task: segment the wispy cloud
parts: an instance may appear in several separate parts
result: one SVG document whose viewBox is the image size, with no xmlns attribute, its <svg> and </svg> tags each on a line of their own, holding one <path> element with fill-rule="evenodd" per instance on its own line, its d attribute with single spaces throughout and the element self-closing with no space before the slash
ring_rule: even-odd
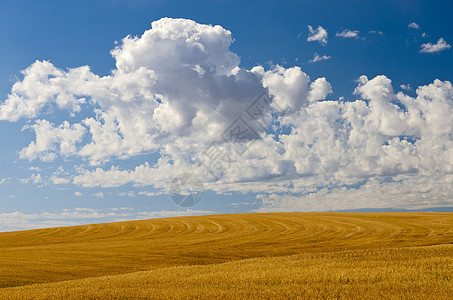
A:
<svg viewBox="0 0 453 300">
<path fill-rule="evenodd" d="M 1 179 L 0 180 L 0 185 L 5 184 L 9 182 L 11 178 L 9 177 Z"/>
<path fill-rule="evenodd" d="M 128 192 L 123 192 L 118 194 L 118 196 L 123 197 L 127 197 L 125 196 L 132 198 L 136 197 L 136 195 L 134 191 L 130 191 Z"/>
<path fill-rule="evenodd" d="M 0 213 L 0 231 L 23 230 L 28 229 L 45 228 L 63 226 L 68 226 L 104 222 L 111 222 L 124 220 L 141 219 L 145 219 L 196 215 L 211 214 L 216 212 L 204 210 L 190 210 L 192 209 L 174 211 L 170 210 L 150 211 L 144 211 L 136 212 L 129 208 L 117 208 L 97 209 L 76 207 L 72 209 L 65 209 L 57 211 L 43 211 L 33 214 L 26 213 L 19 211 L 8 213 Z"/>
<path fill-rule="evenodd" d="M 409 24 L 408 25 L 409 28 L 419 29 L 419 25 L 417 23 L 413 22 Z"/>
<path fill-rule="evenodd" d="M 381 31 L 377 30 L 373 30 L 368 32 L 371 34 L 383 35 L 384 33 Z"/>
<path fill-rule="evenodd" d="M 399 86 L 404 90 L 410 90 L 413 88 L 409 85 L 411 84 L 403 84 Z"/>
<path fill-rule="evenodd" d="M 159 193 L 146 191 L 142 191 L 137 193 L 139 194 L 137 195 L 141 195 L 150 197 L 154 196 L 159 195 Z"/>
<path fill-rule="evenodd" d="M 103 192 L 99 192 L 93 195 L 95 196 L 102 199 L 104 198 L 104 193 Z"/>
<path fill-rule="evenodd" d="M 356 30 L 344 29 L 346 30 L 340 31 L 342 32 L 337 32 L 336 35 L 337 37 L 348 38 L 358 38 L 359 36 L 360 31 Z"/>
<path fill-rule="evenodd" d="M 309 37 L 308 35 L 307 41 L 311 42 L 314 41 L 318 41 L 321 45 L 325 46 L 327 44 L 327 40 L 328 34 L 326 30 L 321 26 L 317 26 L 319 27 L 317 29 L 313 29 L 313 27 L 309 25 L 308 24 L 309 33 Z"/>
<path fill-rule="evenodd" d="M 331 56 L 327 56 L 325 55 L 321 56 L 317 53 L 315 53 L 313 59 L 312 59 L 308 62 L 312 63 L 321 61 L 328 60 L 332 58 Z"/>
<path fill-rule="evenodd" d="M 20 179 L 21 183 L 26 184 L 30 183 L 37 184 L 43 184 L 44 182 L 43 178 L 42 178 L 41 174 L 37 173 L 36 174 L 34 173 L 28 178 L 26 178 Z"/>
<path fill-rule="evenodd" d="M 198 210 L 186 209 L 188 210 L 182 211 L 169 211 L 165 210 L 157 211 L 148 211 L 138 212 L 137 214 L 138 218 L 142 219 L 155 218 L 171 217 L 184 216 L 199 215 L 212 214 L 216 213 L 214 211 Z"/>
<path fill-rule="evenodd" d="M 451 48 L 451 44 L 450 46 L 443 38 L 440 38 L 437 42 L 436 44 L 429 43 L 423 44 L 422 43 L 420 52 L 425 53 L 435 53 L 443 51 Z"/>
</svg>

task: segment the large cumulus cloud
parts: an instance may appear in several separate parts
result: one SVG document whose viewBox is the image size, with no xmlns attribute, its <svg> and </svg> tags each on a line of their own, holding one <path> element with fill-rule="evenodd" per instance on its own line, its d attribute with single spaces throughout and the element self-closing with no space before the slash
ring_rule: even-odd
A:
<svg viewBox="0 0 453 300">
<path fill-rule="evenodd" d="M 66 70 L 59 69 L 47 61 L 38 61 L 23 71 L 24 79 L 14 84 L 10 95 L 0 108 L 0 119 L 14 121 L 24 118 L 36 118 L 48 106 L 58 109 L 68 109 L 74 116 L 86 106 L 93 111 L 93 116 L 82 120 L 76 127 L 81 133 L 80 124 L 90 136 L 90 142 L 77 145 L 77 151 L 68 152 L 57 146 L 59 139 L 47 129 L 39 130 L 44 126 L 58 128 L 62 126 L 39 120 L 31 127 L 36 133 L 36 141 L 22 151 L 24 158 L 33 159 L 40 156 L 37 151 L 50 152 L 45 157 L 55 157 L 53 154 L 82 156 L 90 160 L 92 164 L 99 164 L 111 158 L 125 158 L 144 153 L 158 151 L 176 139 L 188 137 L 193 141 L 202 144 L 219 136 L 226 125 L 236 117 L 246 101 L 258 96 L 263 88 L 259 79 L 253 72 L 238 68 L 239 58 L 228 49 L 232 41 L 231 33 L 219 26 L 202 25 L 190 20 L 165 18 L 152 23 L 152 28 L 139 37 L 126 37 L 118 47 L 112 51 L 117 67 L 109 76 L 100 77 L 92 73 L 88 66 Z M 194 146 L 192 142 L 185 147 L 181 144 L 181 152 Z M 81 139 L 73 139 L 74 147 Z M 44 144 L 49 147 L 35 147 Z"/>
<path fill-rule="evenodd" d="M 116 69 L 107 76 L 99 76 L 91 72 L 88 66 L 63 71 L 46 61 L 37 61 L 23 72 L 24 79 L 14 84 L 10 94 L 0 107 L 0 119 L 16 122 L 21 119 L 31 119 L 33 124 L 26 126 L 35 132 L 37 138 L 19 153 L 23 159 L 49 161 L 62 157 L 79 157 L 91 163 L 70 178 L 75 185 L 111 187 L 127 184 L 150 185 L 163 191 L 174 176 L 182 172 L 199 172 L 208 188 L 220 193 L 233 191 L 263 193 L 258 196 L 264 210 L 307 210 L 307 203 L 319 210 L 370 207 L 381 207 L 386 203 L 393 206 L 420 207 L 435 203 L 440 206 L 451 205 L 453 192 L 449 185 L 453 171 L 453 90 L 451 82 L 436 80 L 430 84 L 418 87 L 415 98 L 393 89 L 391 80 L 383 75 L 370 79 L 365 76 L 359 77 L 353 100 L 327 100 L 333 89 L 325 77 L 313 80 L 298 67 L 285 68 L 277 65 L 267 69 L 257 66 L 249 70 L 240 67 L 239 57 L 229 49 L 233 39 L 230 31 L 219 26 L 203 25 L 190 20 L 165 18 L 152 23 L 152 27 L 139 37 L 126 37 L 111 53 L 116 62 Z M 248 148 L 244 151 L 235 151 L 237 145 L 229 143 L 224 134 L 241 121 L 253 134 L 246 139 Z M 104 166 L 105 161 L 128 158 L 147 153 L 159 153 L 157 162 L 145 162 L 130 169 Z M 41 117 L 47 107 L 69 111 L 73 119 L 56 125 Z M 221 172 L 214 175 L 202 162 L 213 148 L 223 155 Z M 248 112 L 263 91 L 268 95 L 258 108 L 262 110 L 265 124 Z M 359 200 L 368 195 L 377 202 L 379 197 L 393 200 L 376 204 Z M 81 117 L 83 111 L 91 111 L 91 116 Z M 429 189 L 420 191 L 418 187 L 424 183 Z"/>
</svg>

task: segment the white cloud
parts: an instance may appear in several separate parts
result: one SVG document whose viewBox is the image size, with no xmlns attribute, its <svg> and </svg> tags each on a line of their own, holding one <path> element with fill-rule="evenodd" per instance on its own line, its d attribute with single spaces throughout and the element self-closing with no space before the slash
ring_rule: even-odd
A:
<svg viewBox="0 0 453 300">
<path fill-rule="evenodd" d="M 43 178 L 42 178 L 41 174 L 37 173 L 38 174 L 34 173 L 28 178 L 20 179 L 20 181 L 24 184 L 32 183 L 35 184 L 43 184 L 44 182 Z"/>
<path fill-rule="evenodd" d="M 327 56 L 325 55 L 321 56 L 320 57 L 318 53 L 315 53 L 313 59 L 312 59 L 308 62 L 312 63 L 326 60 L 333 58 L 331 56 Z"/>
<path fill-rule="evenodd" d="M 158 195 L 158 194 L 154 192 L 145 191 L 141 191 L 137 193 L 139 194 L 137 195 L 141 195 L 150 197 Z"/>
<path fill-rule="evenodd" d="M 261 203 L 261 207 L 254 211 L 259 212 L 311 211 L 330 211 L 364 209 L 374 208 L 383 209 L 387 208 L 412 210 L 423 209 L 438 207 L 451 207 L 452 203 L 450 198 L 453 193 L 453 177 L 451 174 L 432 178 L 412 176 L 400 176 L 394 181 L 387 182 L 375 179 L 370 179 L 364 184 L 359 187 L 349 188 L 343 187 L 335 188 L 330 190 L 326 188 L 304 195 L 278 194 L 261 194 L 256 197 Z"/>
<path fill-rule="evenodd" d="M 94 196 L 102 199 L 104 198 L 104 193 L 103 192 L 99 192 L 95 194 L 94 195 Z"/>
<path fill-rule="evenodd" d="M 9 177 L 1 179 L 0 180 L 0 185 L 9 183 L 9 182 L 11 178 Z"/>
<path fill-rule="evenodd" d="M 360 31 L 356 30 L 344 29 L 346 30 L 340 31 L 342 32 L 337 32 L 336 35 L 337 37 L 348 38 L 358 38 L 359 36 Z"/>
<path fill-rule="evenodd" d="M 77 197 L 80 197 L 84 195 L 80 192 L 77 191 L 73 194 Z"/>
<path fill-rule="evenodd" d="M 333 93 L 332 87 L 325 77 L 323 77 L 317 79 L 310 84 L 310 92 L 308 96 L 308 101 L 312 102 L 325 99 L 329 94 Z"/>
<path fill-rule="evenodd" d="M 134 198 L 136 195 L 134 191 L 131 191 L 127 192 L 123 192 L 118 194 L 118 196 L 123 197 L 127 196 L 131 198 Z"/>
<path fill-rule="evenodd" d="M 67 158 L 71 156 L 89 160 L 93 166 L 82 165 L 75 174 L 57 173 L 55 178 L 66 178 L 74 184 L 85 187 L 116 187 L 127 184 L 154 187 L 154 195 L 166 192 L 172 179 L 184 172 L 199 174 L 206 188 L 220 193 L 253 192 L 271 195 L 282 195 L 291 200 L 321 191 L 316 197 L 339 199 L 343 188 L 367 182 L 360 191 L 362 198 L 368 191 L 371 199 L 378 201 L 371 186 L 382 185 L 379 189 L 392 194 L 394 206 L 404 205 L 408 200 L 394 188 L 400 182 L 402 191 L 434 176 L 446 182 L 453 171 L 453 88 L 451 82 L 436 80 L 428 85 L 414 87 L 417 96 L 412 97 L 401 92 L 395 93 L 390 79 L 383 75 L 370 79 L 361 75 L 355 92 L 357 100 L 328 100 L 332 87 L 325 77 L 312 79 L 298 67 L 271 66 L 267 69 L 259 65 L 249 70 L 238 67 L 239 58 L 228 49 L 232 41 L 231 33 L 219 26 L 201 25 L 189 20 L 163 19 L 152 23 L 152 28 L 139 37 L 127 37 L 113 52 L 117 68 L 109 76 L 99 77 L 84 67 L 62 71 L 45 62 L 37 62 L 27 69 L 23 81 L 15 84 L 9 97 L 0 108 L 2 118 L 10 120 L 39 117 L 42 110 L 50 104 L 78 115 L 78 106 L 93 110 L 94 116 L 57 125 L 40 118 L 30 126 L 36 133 L 36 140 L 21 152 L 23 158 L 49 161 L 60 156 Z M 221 136 L 239 117 L 246 123 L 254 134 L 246 150 L 240 155 L 231 149 L 240 143 L 227 144 Z M 214 142 L 222 155 L 223 164 L 217 179 L 196 161 L 207 159 L 206 150 Z M 112 158 L 121 159 L 149 153 L 160 155 L 156 162 L 142 162 L 131 168 L 115 166 L 106 167 L 103 163 Z M 273 100 L 261 104 L 263 121 L 247 113 L 247 109 L 263 91 L 268 92 Z M 441 196 L 423 192 L 423 203 L 451 203 L 452 191 L 443 185 Z M 275 206 L 301 208 L 292 200 L 286 202 L 276 199 Z M 325 201 L 318 209 L 332 207 Z M 36 88 L 34 82 L 43 90 L 42 96 Z M 396 180 L 410 175 L 412 179 Z M 323 30 L 313 31 L 313 37 Z"/>
<path fill-rule="evenodd" d="M 24 127 L 24 129 L 30 128 L 35 131 L 36 136 L 36 140 L 32 142 L 20 152 L 20 158 L 32 160 L 38 157 L 44 161 L 51 161 L 55 159 L 57 148 L 59 153 L 64 156 L 69 156 L 76 153 L 76 143 L 80 142 L 86 130 L 81 124 L 70 125 L 68 121 L 63 122 L 60 126 L 56 127 L 53 124 L 46 120 L 37 120 L 34 125 Z"/>
<path fill-rule="evenodd" d="M 419 25 L 417 23 L 413 22 L 409 24 L 408 23 L 408 27 L 416 29 L 419 29 Z"/>
<path fill-rule="evenodd" d="M 429 174 L 448 174 L 453 171 L 453 154 L 449 149 L 453 149 L 451 135 L 453 124 L 448 116 L 453 112 L 453 89 L 451 83 L 437 80 L 432 84 L 416 88 L 417 98 L 413 98 L 401 93 L 395 95 L 389 79 L 383 75 L 370 80 L 363 75 L 356 90 L 357 95 L 368 101 L 316 101 L 325 97 L 332 90 L 325 79 L 317 79 L 306 89 L 298 91 L 291 85 L 307 85 L 308 80 L 298 68 L 289 70 L 279 69 L 267 73 L 266 84 L 280 106 L 291 108 L 293 112 L 284 115 L 281 123 L 292 127 L 291 134 L 280 134 L 277 142 L 269 137 L 255 142 L 242 158 L 235 156 L 236 162 L 224 170 L 224 179 L 212 183 L 204 177 L 206 188 L 221 192 L 237 191 L 300 193 L 307 193 L 321 186 L 341 186 L 345 184 L 354 184 L 368 178 L 393 177 L 410 173 L 421 178 Z M 164 192 L 169 182 L 180 172 L 198 171 L 202 175 L 203 169 L 179 160 L 177 169 L 168 160 L 162 159 L 152 167 L 148 164 L 141 165 L 132 170 L 121 170 L 117 168 L 106 170 L 98 168 L 94 171 L 87 171 L 75 177 L 74 182 L 84 186 L 119 186 L 130 182 L 142 185 L 152 185 Z M 405 107 L 405 111 L 391 102 L 396 99 Z M 303 103 L 291 101 L 294 99 L 308 99 Z M 405 203 L 405 198 L 401 195 L 399 202 Z"/>
<path fill-rule="evenodd" d="M 71 182 L 69 179 L 60 177 L 53 176 L 49 179 L 51 180 L 53 184 L 58 185 L 63 184 L 67 184 Z"/>
<path fill-rule="evenodd" d="M 73 112 L 79 112 L 86 99 L 82 97 L 76 97 L 77 89 L 84 84 L 86 80 L 92 80 L 94 75 L 89 70 L 87 66 L 75 69 L 71 69 L 67 72 L 58 69 L 50 63 L 46 61 L 41 62 L 37 61 L 21 73 L 24 75 L 24 80 L 16 82 L 13 86 L 10 94 L 4 104 L 0 106 L 0 120 L 16 121 L 22 117 L 31 118 L 36 117 L 43 108 L 48 104 L 56 105 L 60 109 L 68 109 Z"/>
<path fill-rule="evenodd" d="M 440 38 L 437 42 L 436 44 L 429 43 L 423 44 L 422 43 L 420 52 L 425 53 L 435 53 L 443 51 L 451 48 L 451 44 L 450 46 L 443 38 Z"/>
<path fill-rule="evenodd" d="M 308 35 L 307 41 L 311 42 L 314 41 L 318 41 L 321 45 L 325 46 L 327 44 L 327 40 L 328 34 L 326 30 L 321 26 L 317 26 L 319 27 L 317 29 L 313 29 L 313 27 L 309 25 L 308 24 L 309 33 L 309 37 Z"/>
<path fill-rule="evenodd" d="M 63 177 L 60 176 L 65 175 L 69 175 L 68 171 L 67 173 L 61 165 L 60 167 L 58 167 L 56 171 L 51 175 L 50 180 L 53 184 L 58 185 L 63 184 L 67 184 L 71 182 L 71 180 L 67 178 Z"/>
<path fill-rule="evenodd" d="M 404 90 L 411 90 L 412 88 L 410 84 L 403 84 L 399 86 Z"/>
<path fill-rule="evenodd" d="M 73 155 L 85 157 L 93 164 L 100 164 L 112 158 L 126 158 L 145 153 L 160 151 L 162 146 L 184 136 L 197 136 L 202 149 L 210 141 L 221 135 L 223 129 L 231 123 L 243 110 L 245 101 L 253 101 L 263 90 L 260 79 L 251 71 L 238 68 L 239 58 L 228 49 L 232 41 L 231 33 L 219 26 L 202 25 L 190 20 L 165 18 L 152 23 L 152 28 L 139 37 L 126 37 L 119 46 L 112 51 L 117 67 L 109 76 L 100 77 L 92 73 L 87 66 L 64 71 L 55 67 L 49 62 L 36 62 L 24 71 L 24 79 L 13 86 L 12 92 L 0 108 L 0 119 L 16 121 L 20 118 L 35 118 L 46 106 L 55 105 L 59 109 L 68 109 L 77 116 L 81 105 L 93 108 L 95 116 L 83 119 L 80 123 L 70 124 L 66 121 L 59 125 L 43 120 L 37 120 L 34 125 L 26 127 L 35 131 L 37 139 L 21 151 L 21 157 L 31 160 L 38 158 L 44 161 L 51 161 L 60 155 L 67 157 Z M 82 143 L 87 136 L 89 143 Z"/>
</svg>

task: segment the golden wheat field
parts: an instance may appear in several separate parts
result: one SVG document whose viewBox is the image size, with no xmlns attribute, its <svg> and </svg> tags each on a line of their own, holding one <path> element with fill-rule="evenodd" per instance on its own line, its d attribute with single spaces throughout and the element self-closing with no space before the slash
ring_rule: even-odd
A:
<svg viewBox="0 0 453 300">
<path fill-rule="evenodd" d="M 181 298 L 265 298 L 380 299 L 451 299 L 453 292 L 453 213 L 272 213 L 199 216 L 157 219 L 0 233 L 0 299 L 107 299 L 148 298 L 152 299 Z"/>
</svg>

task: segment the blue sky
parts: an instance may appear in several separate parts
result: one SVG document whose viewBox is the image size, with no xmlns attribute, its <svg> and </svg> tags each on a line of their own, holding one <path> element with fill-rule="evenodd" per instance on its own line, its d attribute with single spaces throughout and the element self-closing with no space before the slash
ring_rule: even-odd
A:
<svg viewBox="0 0 453 300">
<path fill-rule="evenodd" d="M 453 75 L 451 1 L 189 1 L 0 1 L 0 102 L 1 167 L 0 172 L 0 230 L 7 230 L 188 214 L 272 211 L 319 211 L 369 209 L 429 210 L 436 207 L 452 207 L 453 129 L 449 112 L 453 110 L 451 82 Z M 219 146 L 239 162 L 224 168 L 221 178 L 212 179 L 193 163 L 214 142 L 222 142 L 221 133 L 239 117 L 248 117 L 244 109 L 259 96 L 261 88 L 272 97 L 273 117 L 262 132 L 257 129 L 260 139 L 238 157 L 226 143 Z M 175 205 L 166 191 L 174 177 L 187 172 L 200 177 L 206 190 L 197 206 L 186 208 Z M 62 84 L 35 81 L 40 70 L 49 78 L 62 79 Z M 157 32 L 181 35 L 180 39 L 156 38 Z M 5 102 L 14 95 L 13 85 L 20 82 L 14 104 Z M 69 97 L 65 105 L 55 100 L 58 95 Z M 89 65 L 89 73 L 71 71 Z M 57 131 L 66 120 L 70 131 Z M 189 40 L 185 34 L 201 38 L 199 43 Z M 92 133 L 95 127 L 104 132 L 95 138 Z M 128 114 L 145 114 L 135 121 Z M 152 39 L 140 38 L 147 30 Z M 112 146 L 102 138 L 112 138 Z M 29 67 L 28 76 L 20 73 Z M 165 22 L 150 24 L 167 17 Z"/>
</svg>

